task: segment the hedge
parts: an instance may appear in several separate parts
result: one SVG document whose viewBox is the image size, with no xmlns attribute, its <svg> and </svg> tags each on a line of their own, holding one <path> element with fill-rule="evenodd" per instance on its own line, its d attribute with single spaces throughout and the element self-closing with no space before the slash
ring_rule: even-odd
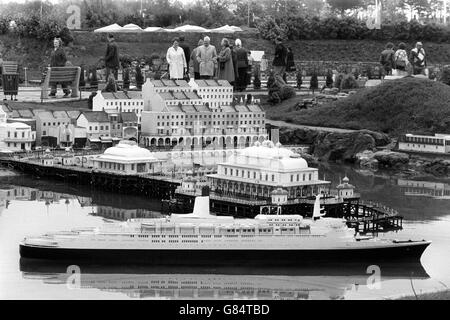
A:
<svg viewBox="0 0 450 320">
<path fill-rule="evenodd" d="M 281 20 L 269 17 L 259 22 L 257 26 L 263 39 L 272 40 L 279 36 L 286 40 L 386 40 L 402 40 L 407 41 L 415 40 L 439 42 L 450 41 L 450 27 L 433 23 L 427 24 L 421 24 L 414 20 L 410 22 L 403 21 L 397 22 L 388 22 L 383 23 L 380 30 L 374 29 L 368 29 L 365 21 L 350 17 L 343 18 L 331 17 L 321 19 L 317 17 L 289 16 Z"/>
</svg>

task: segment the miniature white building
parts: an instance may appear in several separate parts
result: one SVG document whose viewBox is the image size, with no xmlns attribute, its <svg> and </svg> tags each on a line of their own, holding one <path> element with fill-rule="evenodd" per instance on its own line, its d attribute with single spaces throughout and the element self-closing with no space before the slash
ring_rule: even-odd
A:
<svg viewBox="0 0 450 320">
<path fill-rule="evenodd" d="M 268 138 L 265 126 L 265 112 L 255 101 L 248 103 L 242 100 L 237 104 L 232 103 L 232 98 L 222 101 L 226 103 L 212 105 L 212 102 L 206 102 L 204 97 L 219 96 L 221 93 L 205 94 L 201 97 L 195 92 L 185 91 L 171 92 L 156 92 L 154 86 L 143 89 L 145 109 L 142 114 L 141 128 L 142 142 L 145 146 L 179 146 L 187 148 L 196 147 L 203 147 L 212 144 L 219 149 L 245 147 L 256 141 L 262 142 Z"/>
<path fill-rule="evenodd" d="M 262 144 L 257 142 L 252 146 L 239 151 L 236 155 L 231 156 L 227 162 L 218 165 L 217 174 L 208 175 L 211 185 L 212 190 L 217 191 L 225 195 L 230 195 L 254 198 L 271 198 L 271 193 L 278 188 L 282 188 L 288 192 L 288 200 L 315 195 L 324 190 L 328 190 L 330 182 L 326 181 L 320 180 L 318 174 L 318 169 L 309 167 L 306 161 L 300 155 L 296 154 L 290 150 L 282 147 L 281 144 L 274 145 L 272 141 L 264 141 Z"/>
<path fill-rule="evenodd" d="M 93 111 L 117 111 L 122 110 L 122 112 L 134 112 L 138 118 L 138 123 L 142 122 L 141 121 L 141 116 L 144 109 L 144 101 L 141 92 L 135 91 L 121 92 L 102 92 L 100 89 L 95 96 L 92 101 Z"/>
<path fill-rule="evenodd" d="M 344 177 L 342 181 L 342 183 L 337 186 L 338 193 L 338 197 L 342 199 L 349 198 L 353 198 L 354 196 L 354 191 L 355 187 L 353 185 L 349 184 L 349 179 L 348 177 Z"/>
<path fill-rule="evenodd" d="M 400 138 L 398 145 L 398 149 L 401 151 L 427 152 L 428 153 L 450 153 L 450 134 L 436 134 L 433 136 L 407 134 Z"/>
<path fill-rule="evenodd" d="M 94 163 L 94 168 L 100 171 L 127 174 L 146 174 L 150 172 L 153 167 L 159 160 L 155 158 L 149 150 L 140 147 L 133 141 L 123 140 L 116 145 L 105 150 L 104 154 L 93 159 Z"/>
<path fill-rule="evenodd" d="M 7 149 L 11 151 L 15 151 L 30 150 L 32 145 L 36 140 L 35 133 L 31 130 L 31 126 L 24 123 L 18 122 L 11 123 L 0 123 L 0 149 Z"/>
<path fill-rule="evenodd" d="M 189 83 L 190 87 L 197 92 L 198 95 L 203 99 L 204 103 L 208 103 L 210 107 L 215 108 L 224 105 L 230 105 L 233 100 L 233 88 L 228 81 L 224 80 L 195 80 L 192 78 Z"/>
<path fill-rule="evenodd" d="M 65 152 L 61 157 L 61 164 L 65 166 L 73 166 L 75 161 L 74 158 L 74 154 L 73 154 L 69 152 Z"/>
<path fill-rule="evenodd" d="M 45 166 L 50 166 L 50 167 L 54 165 L 54 157 L 50 154 L 44 154 L 44 155 L 41 159 L 41 164 Z"/>
</svg>

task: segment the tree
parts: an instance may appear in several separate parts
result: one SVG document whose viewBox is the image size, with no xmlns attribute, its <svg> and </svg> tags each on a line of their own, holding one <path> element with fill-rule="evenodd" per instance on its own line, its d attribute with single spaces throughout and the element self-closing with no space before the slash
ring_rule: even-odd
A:
<svg viewBox="0 0 450 320">
<path fill-rule="evenodd" d="M 123 69 L 123 89 L 126 90 L 124 89 L 128 90 L 130 86 L 130 71 L 129 67 L 127 67 Z"/>
<path fill-rule="evenodd" d="M 310 90 L 312 90 L 314 95 L 315 90 L 317 90 L 319 86 L 317 73 L 314 71 L 311 77 L 310 84 Z"/>
<path fill-rule="evenodd" d="M 303 83 L 302 78 L 302 71 L 299 69 L 296 74 L 296 78 L 297 86 L 298 89 L 301 89 L 302 83 Z"/>
<path fill-rule="evenodd" d="M 333 10 L 340 12 L 341 16 L 344 16 L 346 10 L 355 9 L 364 6 L 364 4 L 362 0 L 326 0 L 327 2 Z"/>
<path fill-rule="evenodd" d="M 143 77 L 141 69 L 139 65 L 137 65 L 135 71 L 136 69 L 136 76 L 135 74 L 136 81 L 136 85 L 139 91 L 140 89 L 141 91 L 144 81 L 144 77 Z"/>
<path fill-rule="evenodd" d="M 329 68 L 327 71 L 326 78 L 326 82 L 325 84 L 327 88 L 332 88 L 334 80 L 333 82 L 333 74 L 331 70 Z"/>
</svg>

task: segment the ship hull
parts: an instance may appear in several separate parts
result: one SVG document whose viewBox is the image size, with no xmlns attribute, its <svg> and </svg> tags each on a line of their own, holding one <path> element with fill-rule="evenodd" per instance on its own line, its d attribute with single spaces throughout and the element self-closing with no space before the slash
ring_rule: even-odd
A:
<svg viewBox="0 0 450 320">
<path fill-rule="evenodd" d="M 129 249 L 73 249 L 32 246 L 20 244 L 20 254 L 22 258 L 41 259 L 76 262 L 81 261 L 89 262 L 132 263 L 172 265 L 256 265 L 260 264 L 269 265 L 299 265 L 319 261 L 327 262 L 332 261 L 353 261 L 373 263 L 391 261 L 418 261 L 426 248 L 431 243 L 427 242 L 412 242 L 381 247 L 323 250 L 235 250 L 208 250 L 144 249 L 135 250 Z"/>
</svg>

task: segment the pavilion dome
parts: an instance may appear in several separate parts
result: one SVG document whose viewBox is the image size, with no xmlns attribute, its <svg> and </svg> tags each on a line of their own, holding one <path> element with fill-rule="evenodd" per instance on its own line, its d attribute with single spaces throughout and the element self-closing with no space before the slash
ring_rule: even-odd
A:
<svg viewBox="0 0 450 320">
<path fill-rule="evenodd" d="M 307 169 L 308 165 L 307 161 L 298 154 L 286 148 L 283 148 L 280 143 L 275 144 L 271 141 L 265 141 L 261 143 L 255 142 L 253 146 L 243 149 L 236 155 L 231 156 L 227 164 L 244 165 L 253 165 L 256 167 L 269 167 L 274 170 L 287 171 Z"/>
<path fill-rule="evenodd" d="M 118 144 L 105 150 L 104 154 L 99 157 L 101 159 L 106 159 L 106 158 L 110 159 L 125 160 L 131 161 L 136 160 L 157 160 L 150 151 L 144 148 L 139 147 L 135 141 L 124 140 L 119 142 Z"/>
</svg>

